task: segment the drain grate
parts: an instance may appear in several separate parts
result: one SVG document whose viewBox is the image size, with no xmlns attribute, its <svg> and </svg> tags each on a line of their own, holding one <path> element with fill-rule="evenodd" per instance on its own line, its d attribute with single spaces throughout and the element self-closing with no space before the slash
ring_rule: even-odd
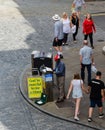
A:
<svg viewBox="0 0 105 130">
<path fill-rule="evenodd" d="M 100 42 L 104 42 L 104 40 L 103 39 L 99 39 L 96 41 Z"/>
</svg>

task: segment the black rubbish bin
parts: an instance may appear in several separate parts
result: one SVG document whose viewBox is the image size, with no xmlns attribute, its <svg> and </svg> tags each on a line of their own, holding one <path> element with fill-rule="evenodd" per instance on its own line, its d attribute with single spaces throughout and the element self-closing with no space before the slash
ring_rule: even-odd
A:
<svg viewBox="0 0 105 130">
<path fill-rule="evenodd" d="M 38 70 L 40 75 L 42 74 L 40 71 L 40 67 L 44 65 L 45 66 L 50 68 L 53 69 L 53 57 L 52 53 L 48 52 L 47 52 L 33 51 L 31 54 L 32 69 L 32 75 L 37 75 L 38 74 Z"/>
<path fill-rule="evenodd" d="M 51 70 L 49 69 L 53 70 L 53 57 L 52 53 L 48 52 L 47 53 L 38 51 L 33 51 L 31 55 L 32 69 L 32 75 L 35 76 L 39 74 L 41 76 L 42 76 L 45 82 L 45 84 L 46 88 L 45 88 L 44 92 L 47 96 L 47 101 L 50 102 L 48 101 L 53 101 L 53 72 L 48 70 Z"/>
</svg>

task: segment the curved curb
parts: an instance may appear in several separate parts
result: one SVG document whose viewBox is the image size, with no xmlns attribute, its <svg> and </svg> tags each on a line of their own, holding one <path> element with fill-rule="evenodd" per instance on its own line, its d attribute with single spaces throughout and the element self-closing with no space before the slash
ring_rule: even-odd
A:
<svg viewBox="0 0 105 130">
<path fill-rule="evenodd" d="M 23 89 L 22 82 L 23 77 L 25 72 L 26 72 L 27 68 L 29 68 L 30 65 L 31 64 L 27 65 L 21 74 L 20 79 L 20 84 L 19 88 L 20 92 L 26 101 L 32 106 L 38 110 L 46 114 L 55 118 L 69 122 L 80 125 L 86 127 L 91 128 L 97 130 L 102 130 L 102 129 L 95 127 L 91 126 L 87 124 L 82 123 L 74 121 L 74 120 L 66 118 L 59 116 L 56 115 L 43 109 L 42 108 L 35 104 L 28 98 Z"/>
<path fill-rule="evenodd" d="M 102 52 L 105 56 L 105 45 L 102 49 Z"/>
</svg>

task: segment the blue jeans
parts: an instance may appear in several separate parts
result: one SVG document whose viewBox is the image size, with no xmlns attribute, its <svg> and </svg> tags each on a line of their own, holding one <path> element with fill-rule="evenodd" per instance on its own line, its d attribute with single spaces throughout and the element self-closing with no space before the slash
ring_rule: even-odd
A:
<svg viewBox="0 0 105 130">
<path fill-rule="evenodd" d="M 81 64 L 81 77 L 84 82 L 85 76 L 85 66 L 87 68 L 88 76 L 88 85 L 91 80 L 91 64 L 85 65 L 87 64 Z"/>
</svg>

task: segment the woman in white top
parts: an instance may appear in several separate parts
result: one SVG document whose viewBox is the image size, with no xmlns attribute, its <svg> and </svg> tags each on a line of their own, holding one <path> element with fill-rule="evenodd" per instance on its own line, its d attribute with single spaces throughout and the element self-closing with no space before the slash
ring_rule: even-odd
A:
<svg viewBox="0 0 105 130">
<path fill-rule="evenodd" d="M 83 81 L 81 80 L 79 74 L 77 73 L 75 74 L 74 75 L 74 79 L 71 81 L 67 96 L 67 100 L 69 97 L 72 90 L 72 98 L 75 99 L 76 104 L 75 109 L 75 113 L 74 118 L 77 122 L 79 119 L 78 117 L 80 105 L 81 99 L 83 96 L 82 90 L 86 91 L 86 89 L 84 87 Z"/>
<path fill-rule="evenodd" d="M 63 32 L 64 34 L 63 45 L 68 45 L 67 43 L 68 37 L 69 32 L 70 34 L 70 21 L 68 17 L 67 13 L 63 12 L 62 18 L 63 24 Z"/>
</svg>

